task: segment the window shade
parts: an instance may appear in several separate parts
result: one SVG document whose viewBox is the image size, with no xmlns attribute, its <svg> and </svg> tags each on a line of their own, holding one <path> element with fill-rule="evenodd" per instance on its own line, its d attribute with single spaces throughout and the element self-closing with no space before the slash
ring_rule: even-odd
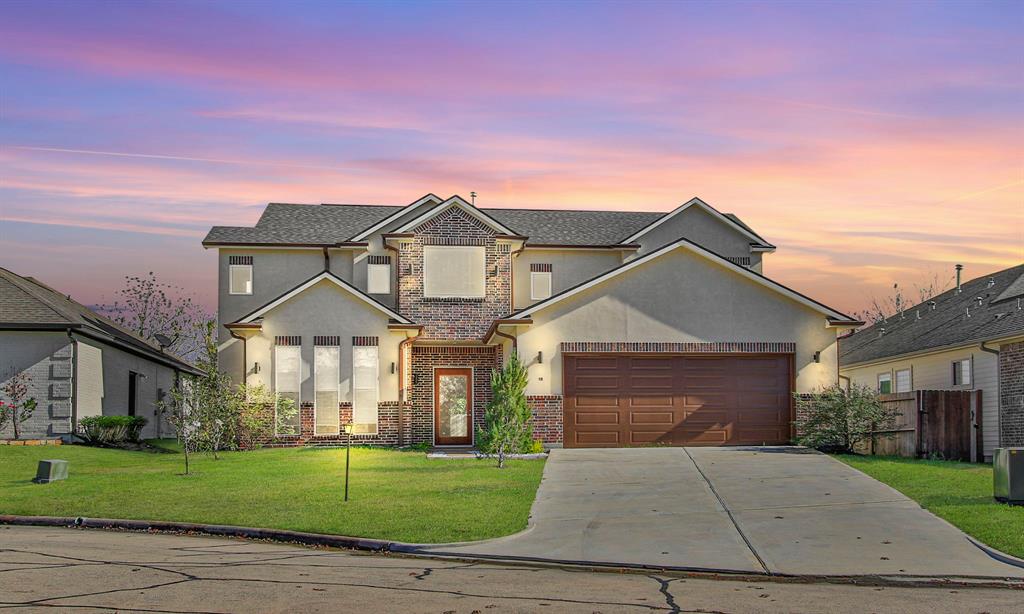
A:
<svg viewBox="0 0 1024 614">
<path fill-rule="evenodd" d="M 252 265 L 229 265 L 229 281 L 231 294 L 252 294 Z"/>
<path fill-rule="evenodd" d="M 374 346 L 353 346 L 353 433 L 372 434 L 377 433 L 378 411 L 378 348 Z"/>
<path fill-rule="evenodd" d="M 340 433 L 339 398 L 340 364 L 340 347 L 319 346 L 314 348 L 315 409 L 315 435 L 336 435 Z"/>
<path fill-rule="evenodd" d="M 485 248 L 481 246 L 424 246 L 424 297 L 434 297 L 483 298 L 485 294 Z"/>
<path fill-rule="evenodd" d="M 299 435 L 301 426 L 300 410 L 301 346 L 276 346 L 275 351 L 274 369 L 275 373 L 275 391 L 279 399 L 276 408 L 276 433 L 283 435 Z"/>
</svg>

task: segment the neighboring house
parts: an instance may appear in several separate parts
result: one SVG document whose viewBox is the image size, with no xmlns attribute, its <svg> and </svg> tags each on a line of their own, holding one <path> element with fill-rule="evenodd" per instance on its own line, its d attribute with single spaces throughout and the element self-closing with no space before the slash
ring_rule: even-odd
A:
<svg viewBox="0 0 1024 614">
<path fill-rule="evenodd" d="M 213 227 L 202 244 L 219 250 L 220 364 L 236 380 L 265 386 L 302 407 L 296 416 L 280 415 L 276 443 L 338 442 L 340 426 L 351 421 L 360 441 L 381 444 L 471 445 L 490 396 L 490 372 L 516 349 L 529 367 L 528 399 L 534 411 L 534 434 L 550 446 L 779 443 L 790 441 L 794 391 L 805 392 L 838 382 L 837 333 L 862 324 L 762 275 L 762 257 L 776 248 L 739 220 L 695 198 L 670 213 L 478 208 L 458 196 L 442 199 L 429 194 L 407 206 L 269 204 L 254 227 Z"/>
<path fill-rule="evenodd" d="M 984 456 L 990 458 L 995 447 L 1024 445 L 1024 270 L 1023 264 L 969 281 L 908 310 L 840 339 L 840 375 L 855 384 L 867 386 L 882 393 L 922 390 L 982 390 L 982 429 Z"/>
<path fill-rule="evenodd" d="M 0 386 L 16 373 L 25 371 L 30 377 L 30 395 L 36 398 L 38 405 L 33 415 L 22 426 L 23 438 L 71 438 L 79 419 L 102 415 L 138 415 L 148 421 L 141 434 L 146 438 L 173 435 L 156 411 L 156 402 L 175 385 L 179 372 L 199 374 L 193 367 L 37 280 L 0 268 Z M 9 424 L 0 437 L 12 437 L 13 429 Z"/>
</svg>

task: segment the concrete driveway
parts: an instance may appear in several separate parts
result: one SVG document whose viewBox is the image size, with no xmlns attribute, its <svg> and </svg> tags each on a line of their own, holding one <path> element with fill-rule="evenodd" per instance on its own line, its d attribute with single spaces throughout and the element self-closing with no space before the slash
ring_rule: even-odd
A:
<svg viewBox="0 0 1024 614">
<path fill-rule="evenodd" d="M 666 448 L 553 450 L 532 510 L 530 528 L 517 535 L 485 542 L 427 548 L 434 553 L 593 563 L 620 563 L 658 567 L 780 574 L 1024 578 L 1024 569 L 998 562 L 969 541 L 964 534 L 895 490 L 827 456 L 801 448 L 771 448 Z"/>
</svg>

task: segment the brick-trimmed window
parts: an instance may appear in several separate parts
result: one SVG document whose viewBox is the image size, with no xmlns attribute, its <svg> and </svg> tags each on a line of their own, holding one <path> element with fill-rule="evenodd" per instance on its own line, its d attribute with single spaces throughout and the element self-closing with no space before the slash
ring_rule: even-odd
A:
<svg viewBox="0 0 1024 614">
<path fill-rule="evenodd" d="M 484 246 L 470 245 L 424 245 L 423 250 L 423 263 L 424 275 L 423 296 L 427 298 L 484 298 L 486 283 L 486 250 Z"/>
<path fill-rule="evenodd" d="M 336 336 L 316 336 L 314 342 L 314 435 L 338 435 L 340 431 L 340 338 Z"/>
<path fill-rule="evenodd" d="M 376 434 L 378 427 L 379 375 L 379 357 L 376 337 L 357 337 L 353 339 L 352 358 L 352 392 L 352 413 L 353 433 L 360 434 Z M 373 343 L 357 343 L 357 340 L 362 341 L 373 340 Z"/>
<path fill-rule="evenodd" d="M 229 293 L 232 295 L 251 295 L 253 292 L 253 260 L 252 256 L 229 256 Z"/>
<path fill-rule="evenodd" d="M 531 300 L 543 300 L 549 298 L 552 294 L 552 270 L 553 268 L 551 264 L 534 263 L 530 265 L 530 296 Z"/>
<path fill-rule="evenodd" d="M 300 404 L 301 400 L 301 337 L 289 336 L 280 336 L 275 338 L 274 359 L 274 390 L 278 400 L 275 406 L 275 435 L 294 436 L 301 434 Z"/>
<path fill-rule="evenodd" d="M 367 294 L 390 294 L 391 290 L 391 261 L 390 256 L 372 255 L 368 257 L 367 270 Z"/>
</svg>

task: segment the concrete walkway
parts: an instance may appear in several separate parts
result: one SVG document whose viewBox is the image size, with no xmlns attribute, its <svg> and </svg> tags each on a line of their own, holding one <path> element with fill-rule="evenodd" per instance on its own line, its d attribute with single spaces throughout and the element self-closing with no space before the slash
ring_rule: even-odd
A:
<svg viewBox="0 0 1024 614">
<path fill-rule="evenodd" d="M 553 450 L 532 510 L 530 528 L 520 534 L 487 542 L 427 548 L 432 553 L 633 565 L 778 574 L 1024 578 L 1024 570 L 996 561 L 970 542 L 964 534 L 893 489 L 829 457 L 802 448 L 670 448 Z"/>
</svg>

